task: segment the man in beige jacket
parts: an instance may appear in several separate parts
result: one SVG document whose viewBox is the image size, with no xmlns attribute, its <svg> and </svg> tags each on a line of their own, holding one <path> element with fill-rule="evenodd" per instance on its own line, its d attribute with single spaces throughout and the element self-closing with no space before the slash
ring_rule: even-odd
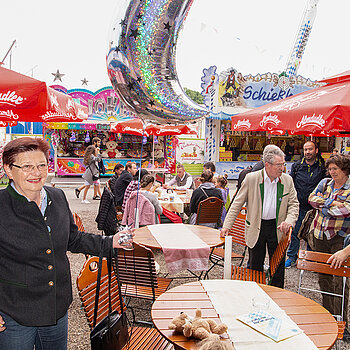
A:
<svg viewBox="0 0 350 350">
<path fill-rule="evenodd" d="M 264 262 L 266 253 L 266 245 L 268 250 L 270 260 L 283 234 L 287 234 L 290 227 L 294 226 L 298 216 L 299 204 L 293 182 L 292 178 L 283 172 L 284 168 L 284 154 L 281 149 L 274 145 L 269 145 L 265 147 L 263 154 L 264 168 L 259 171 L 247 174 L 240 189 L 233 202 L 227 214 L 221 233 L 222 237 L 227 235 L 242 207 L 246 203 L 247 210 L 245 234 L 246 243 L 249 249 L 249 265 L 251 269 L 263 271 Z M 283 288 L 284 284 L 284 273 L 285 259 L 283 259 L 272 280 L 272 285 Z"/>
</svg>

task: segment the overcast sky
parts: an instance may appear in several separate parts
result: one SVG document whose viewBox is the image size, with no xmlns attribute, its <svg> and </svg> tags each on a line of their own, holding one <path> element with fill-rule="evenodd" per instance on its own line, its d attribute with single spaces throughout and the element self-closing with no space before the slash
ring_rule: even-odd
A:
<svg viewBox="0 0 350 350">
<path fill-rule="evenodd" d="M 107 74 L 105 59 L 110 28 L 119 0 L 62 0 L 58 1 L 42 0 L 1 0 L 0 43 L 0 62 L 5 55 L 13 40 L 17 40 L 12 56 L 12 69 L 44 81 L 53 85 L 53 74 L 58 68 L 64 75 L 61 82 L 55 81 L 68 89 L 77 88 L 87 88 L 94 91 L 110 84 Z M 308 0 L 195 0 L 178 40 L 177 53 L 177 70 L 181 86 L 200 91 L 202 69 L 216 64 L 219 72 L 233 66 L 244 75 L 251 73 L 279 72 L 284 70 Z M 319 0 L 317 15 L 308 44 L 298 73 L 312 79 L 319 79 L 350 69 L 350 48 L 348 37 L 350 33 L 350 0 Z M 10 63 L 9 56 L 5 61 L 5 67 L 9 68 Z M 82 81 L 85 77 L 88 81 L 88 86 L 82 86 Z"/>
</svg>

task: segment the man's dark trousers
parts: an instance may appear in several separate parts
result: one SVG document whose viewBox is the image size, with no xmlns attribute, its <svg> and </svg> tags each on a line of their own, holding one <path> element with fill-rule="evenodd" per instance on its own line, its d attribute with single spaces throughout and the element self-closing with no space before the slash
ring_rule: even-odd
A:
<svg viewBox="0 0 350 350">
<path fill-rule="evenodd" d="M 259 236 L 258 240 L 253 248 L 249 248 L 249 264 L 250 268 L 254 270 L 263 271 L 266 252 L 266 244 L 268 249 L 269 259 L 270 263 L 272 256 L 276 249 L 278 244 L 276 222 L 276 218 L 271 220 L 261 220 L 261 227 Z M 281 288 L 285 287 L 284 286 L 284 280 L 285 260 L 284 256 L 272 279 L 271 285 Z"/>
</svg>

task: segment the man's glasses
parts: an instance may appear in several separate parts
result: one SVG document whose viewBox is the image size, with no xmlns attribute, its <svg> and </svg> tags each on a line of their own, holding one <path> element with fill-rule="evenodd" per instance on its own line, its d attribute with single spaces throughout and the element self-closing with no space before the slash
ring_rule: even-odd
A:
<svg viewBox="0 0 350 350">
<path fill-rule="evenodd" d="M 286 165 L 286 163 L 269 163 L 272 165 L 276 167 L 278 167 L 282 168 L 283 166 L 283 169 Z"/>
<path fill-rule="evenodd" d="M 37 168 L 39 172 L 43 172 L 47 171 L 48 166 L 47 164 L 31 165 L 25 165 L 21 166 L 14 164 L 11 165 L 13 166 L 20 169 L 25 173 L 31 173 L 33 172 L 35 168 Z"/>
</svg>

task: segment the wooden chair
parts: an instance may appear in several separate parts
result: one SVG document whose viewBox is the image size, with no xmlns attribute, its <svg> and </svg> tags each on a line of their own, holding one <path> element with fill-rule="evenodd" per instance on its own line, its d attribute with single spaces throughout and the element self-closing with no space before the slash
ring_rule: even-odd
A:
<svg viewBox="0 0 350 350">
<path fill-rule="evenodd" d="M 239 266 L 243 265 L 244 258 L 246 253 L 247 247 L 245 240 L 245 228 L 246 212 L 246 208 L 243 206 L 232 227 L 230 230 L 229 235 L 232 236 L 232 242 L 233 242 L 244 247 L 242 254 L 237 253 L 232 250 L 231 259 L 236 259 L 240 260 L 239 262 Z M 209 272 L 216 266 L 223 266 L 223 264 L 225 253 L 225 249 L 219 247 L 217 248 L 213 248 L 210 254 L 209 259 L 213 265 L 209 268 L 204 277 L 204 279 L 208 277 Z"/>
<path fill-rule="evenodd" d="M 288 234 L 283 236 L 276 249 L 270 261 L 270 267 L 266 273 L 261 271 L 235 266 L 232 267 L 232 279 L 238 280 L 249 281 L 254 281 L 258 283 L 265 284 L 271 284 L 273 277 L 283 258 L 286 254 L 289 244 L 290 244 L 292 228 L 290 228 Z"/>
<path fill-rule="evenodd" d="M 79 295 L 90 329 L 94 328 L 93 327 L 94 307 L 95 299 L 98 264 L 99 260 L 98 257 L 90 257 L 85 263 L 77 279 L 77 286 Z M 152 350 L 173 350 L 173 346 L 161 336 L 159 332 L 154 328 L 140 327 L 130 327 L 129 329 L 130 339 L 128 343 L 123 349 L 127 350 L 128 349 L 141 350 L 145 349 Z M 97 317 L 97 323 L 99 322 L 108 315 L 108 272 L 106 260 L 104 258 L 102 268 L 100 294 L 99 297 L 99 305 Z M 116 310 L 120 311 L 120 302 L 118 290 L 117 279 L 115 272 L 112 269 L 112 282 L 111 295 L 112 311 Z"/>
<path fill-rule="evenodd" d="M 209 197 L 204 200 L 200 202 L 197 211 L 196 225 L 206 224 L 211 223 L 219 224 L 221 219 L 222 211 L 224 203 L 223 200 L 220 199 L 216 197 Z"/>
<path fill-rule="evenodd" d="M 72 214 L 73 216 L 74 222 L 77 226 L 79 231 L 84 232 L 85 232 L 85 229 L 81 218 L 77 213 L 73 212 Z M 86 259 L 90 258 L 88 254 L 85 254 Z"/>
<path fill-rule="evenodd" d="M 350 259 L 345 260 L 340 268 L 335 269 L 330 267 L 330 264 L 326 262 L 332 254 L 328 254 L 324 253 L 311 251 L 299 250 L 297 263 L 296 267 L 300 270 L 298 293 L 302 290 L 306 290 L 323 294 L 332 295 L 336 297 L 340 297 L 342 301 L 342 308 L 341 315 L 333 315 L 336 317 L 338 325 L 338 339 L 342 339 L 345 327 L 345 322 L 343 321 L 344 315 L 344 302 L 345 294 L 346 278 L 350 277 Z M 325 274 L 343 277 L 343 283 L 342 294 L 332 293 L 312 288 L 302 287 L 302 279 L 305 271 L 310 271 Z M 337 349 L 340 349 L 339 341 L 336 345 Z"/>
<path fill-rule="evenodd" d="M 134 311 L 129 302 L 134 298 L 151 301 L 153 303 L 156 299 L 159 296 L 167 290 L 172 280 L 171 278 L 167 278 L 157 277 L 154 256 L 152 250 L 134 242 L 134 250 L 126 250 L 120 249 L 118 252 L 118 267 L 122 293 L 124 297 L 128 298 L 128 305 L 133 315 L 134 323 L 136 319 Z M 117 268 L 115 259 L 113 264 L 115 269 Z M 138 307 L 139 309 L 143 309 L 142 307 Z"/>
</svg>

